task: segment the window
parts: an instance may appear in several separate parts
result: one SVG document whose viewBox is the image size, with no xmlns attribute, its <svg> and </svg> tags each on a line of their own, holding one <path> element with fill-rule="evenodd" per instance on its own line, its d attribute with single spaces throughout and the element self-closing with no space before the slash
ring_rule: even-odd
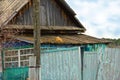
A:
<svg viewBox="0 0 120 80">
<path fill-rule="evenodd" d="M 25 66 L 29 66 L 29 56 L 32 56 L 33 54 L 33 49 L 31 48 L 27 48 L 29 49 L 25 49 L 13 50 L 8 50 L 4 52 L 4 67 L 6 68 L 19 67 Z"/>
</svg>

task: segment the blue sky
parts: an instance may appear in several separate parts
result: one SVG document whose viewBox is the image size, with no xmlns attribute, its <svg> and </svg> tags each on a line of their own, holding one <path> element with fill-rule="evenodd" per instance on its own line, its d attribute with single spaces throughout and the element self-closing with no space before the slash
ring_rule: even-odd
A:
<svg viewBox="0 0 120 80">
<path fill-rule="evenodd" d="M 76 15 L 80 21 L 85 27 L 87 29 L 86 34 L 100 38 L 120 38 L 120 0 L 66 0 L 67 2 L 70 6 L 75 11 L 77 15 Z"/>
</svg>

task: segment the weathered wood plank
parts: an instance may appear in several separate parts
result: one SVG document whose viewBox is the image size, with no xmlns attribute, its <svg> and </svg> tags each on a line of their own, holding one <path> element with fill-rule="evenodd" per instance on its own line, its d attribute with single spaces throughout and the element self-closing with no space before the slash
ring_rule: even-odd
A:
<svg viewBox="0 0 120 80">
<path fill-rule="evenodd" d="M 49 0 L 43 1 L 45 0 L 41 0 L 41 6 L 42 6 L 40 15 L 42 20 L 41 25 L 44 26 L 50 26 L 48 25 L 53 26 L 72 26 L 70 25 L 75 26 L 76 26 L 76 25 L 69 16 L 70 15 L 67 15 L 65 11 L 53 0 L 54 1 Z M 14 24 L 28 24 L 26 25 L 31 24 L 33 24 L 32 17 L 31 18 L 32 14 L 32 8 L 33 7 L 29 6 L 28 10 L 24 10 L 24 13 L 20 16 L 21 15 L 17 15 L 15 20 L 10 23 Z"/>
<path fill-rule="evenodd" d="M 2 4 L 4 7 L 2 10 L 2 13 L 0 15 L 0 20 L 1 18 L 0 23 L 0 27 L 1 27 L 7 24 L 11 19 L 12 18 L 16 15 L 16 14 L 24 5 L 28 3 L 28 0 L 13 0 L 15 1 L 11 0 L 7 1 L 9 0 L 5 0 L 3 4 Z M 5 6 L 6 6 L 7 7 L 5 7 Z"/>
</svg>

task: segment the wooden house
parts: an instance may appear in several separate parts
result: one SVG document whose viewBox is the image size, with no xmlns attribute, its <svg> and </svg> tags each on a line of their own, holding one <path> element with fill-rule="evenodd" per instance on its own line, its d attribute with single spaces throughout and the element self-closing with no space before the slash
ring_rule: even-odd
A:
<svg viewBox="0 0 120 80">
<path fill-rule="evenodd" d="M 84 46 L 86 51 L 92 51 L 96 50 L 102 46 L 106 46 L 104 45 L 109 42 L 93 37 L 83 34 L 86 30 L 85 28 L 75 16 L 76 15 L 75 13 L 65 1 L 66 0 L 41 0 L 40 7 L 40 17 L 41 23 L 40 21 L 41 31 L 41 41 L 40 41 L 43 48 L 56 48 L 65 47 L 80 46 Z M 33 15 L 32 10 L 33 9 L 32 4 L 32 0 L 2 0 L 4 1 L 0 1 L 0 28 L 3 28 L 8 34 L 8 31 L 13 31 L 19 30 L 18 33 L 20 34 L 13 35 L 9 37 L 15 37 L 13 42 L 6 41 L 6 43 L 4 43 L 4 47 L 14 48 L 18 48 L 21 49 L 26 48 L 33 47 L 34 38 L 33 37 L 33 30 L 34 30 L 33 26 L 33 22 L 32 15 Z"/>
<path fill-rule="evenodd" d="M 41 0 L 40 6 L 39 6 L 41 11 L 40 12 L 40 20 L 41 20 L 40 24 L 41 30 L 41 47 L 44 49 L 50 49 L 55 48 L 53 49 L 60 48 L 78 46 L 84 46 L 86 51 L 94 51 L 98 49 L 98 48 L 105 47 L 105 46 L 108 42 L 104 40 L 103 40 L 93 37 L 83 34 L 86 30 L 85 28 L 75 16 L 76 15 L 75 13 L 65 1 L 66 0 Z M 11 48 L 10 51 L 4 51 L 4 55 L 7 56 L 13 55 L 11 57 L 19 53 L 21 54 L 17 55 L 18 56 L 19 56 L 26 53 L 26 52 L 30 52 L 30 54 L 33 53 L 33 45 L 34 41 L 33 34 L 34 27 L 33 26 L 33 22 L 32 15 L 33 15 L 32 11 L 33 7 L 32 4 L 32 0 L 2 0 L 4 1 L 0 1 L 0 28 L 6 31 L 6 32 L 11 31 L 15 32 L 14 31 L 18 30 L 18 33 L 15 35 L 11 35 L 8 37 L 14 37 L 14 41 L 11 42 L 7 41 L 4 43 L 4 47 L 7 48 Z M 11 59 L 5 59 L 6 63 L 4 63 L 4 67 L 7 68 L 11 66 L 12 64 L 8 61 Z M 27 63 L 23 64 L 22 62 L 17 64 L 13 66 L 16 67 L 20 67 L 21 65 L 25 66 L 29 64 Z M 27 60 L 29 56 L 25 57 L 27 56 L 23 56 L 23 58 L 26 57 Z M 17 60 L 19 59 L 14 59 Z"/>
<path fill-rule="evenodd" d="M 42 34 L 41 40 L 41 44 L 46 47 L 57 46 L 65 46 L 67 47 L 77 45 L 84 45 L 82 44 L 88 45 L 89 43 L 89 46 L 97 44 L 103 44 L 107 43 L 106 41 L 99 39 L 86 35 L 82 34 L 87 30 L 85 28 L 75 16 L 76 15 L 75 13 L 64 0 L 41 0 L 40 9 L 41 7 L 40 15 L 41 25 L 41 36 Z M 33 24 L 32 17 L 32 1 L 30 0 L 4 0 L 0 2 L 0 27 L 9 30 L 20 30 L 22 33 L 18 35 L 15 35 L 16 39 L 20 41 L 21 41 L 21 45 L 25 43 L 26 43 L 23 47 L 28 44 L 28 45 L 34 41 L 33 36 L 33 31 L 34 29 L 32 25 Z M 14 47 L 18 47 L 20 46 L 16 46 Z"/>
</svg>

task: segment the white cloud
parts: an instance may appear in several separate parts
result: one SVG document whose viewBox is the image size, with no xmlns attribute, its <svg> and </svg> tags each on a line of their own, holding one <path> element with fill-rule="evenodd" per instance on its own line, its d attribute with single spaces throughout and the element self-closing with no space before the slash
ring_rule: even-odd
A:
<svg viewBox="0 0 120 80">
<path fill-rule="evenodd" d="M 82 23 L 87 29 L 86 34 L 87 34 L 97 37 L 101 37 L 116 38 L 120 38 L 120 32 L 117 30 L 120 30 L 120 9 L 119 11 L 120 5 L 120 0 L 66 0 L 74 10 L 77 14 L 77 16 Z"/>
</svg>

